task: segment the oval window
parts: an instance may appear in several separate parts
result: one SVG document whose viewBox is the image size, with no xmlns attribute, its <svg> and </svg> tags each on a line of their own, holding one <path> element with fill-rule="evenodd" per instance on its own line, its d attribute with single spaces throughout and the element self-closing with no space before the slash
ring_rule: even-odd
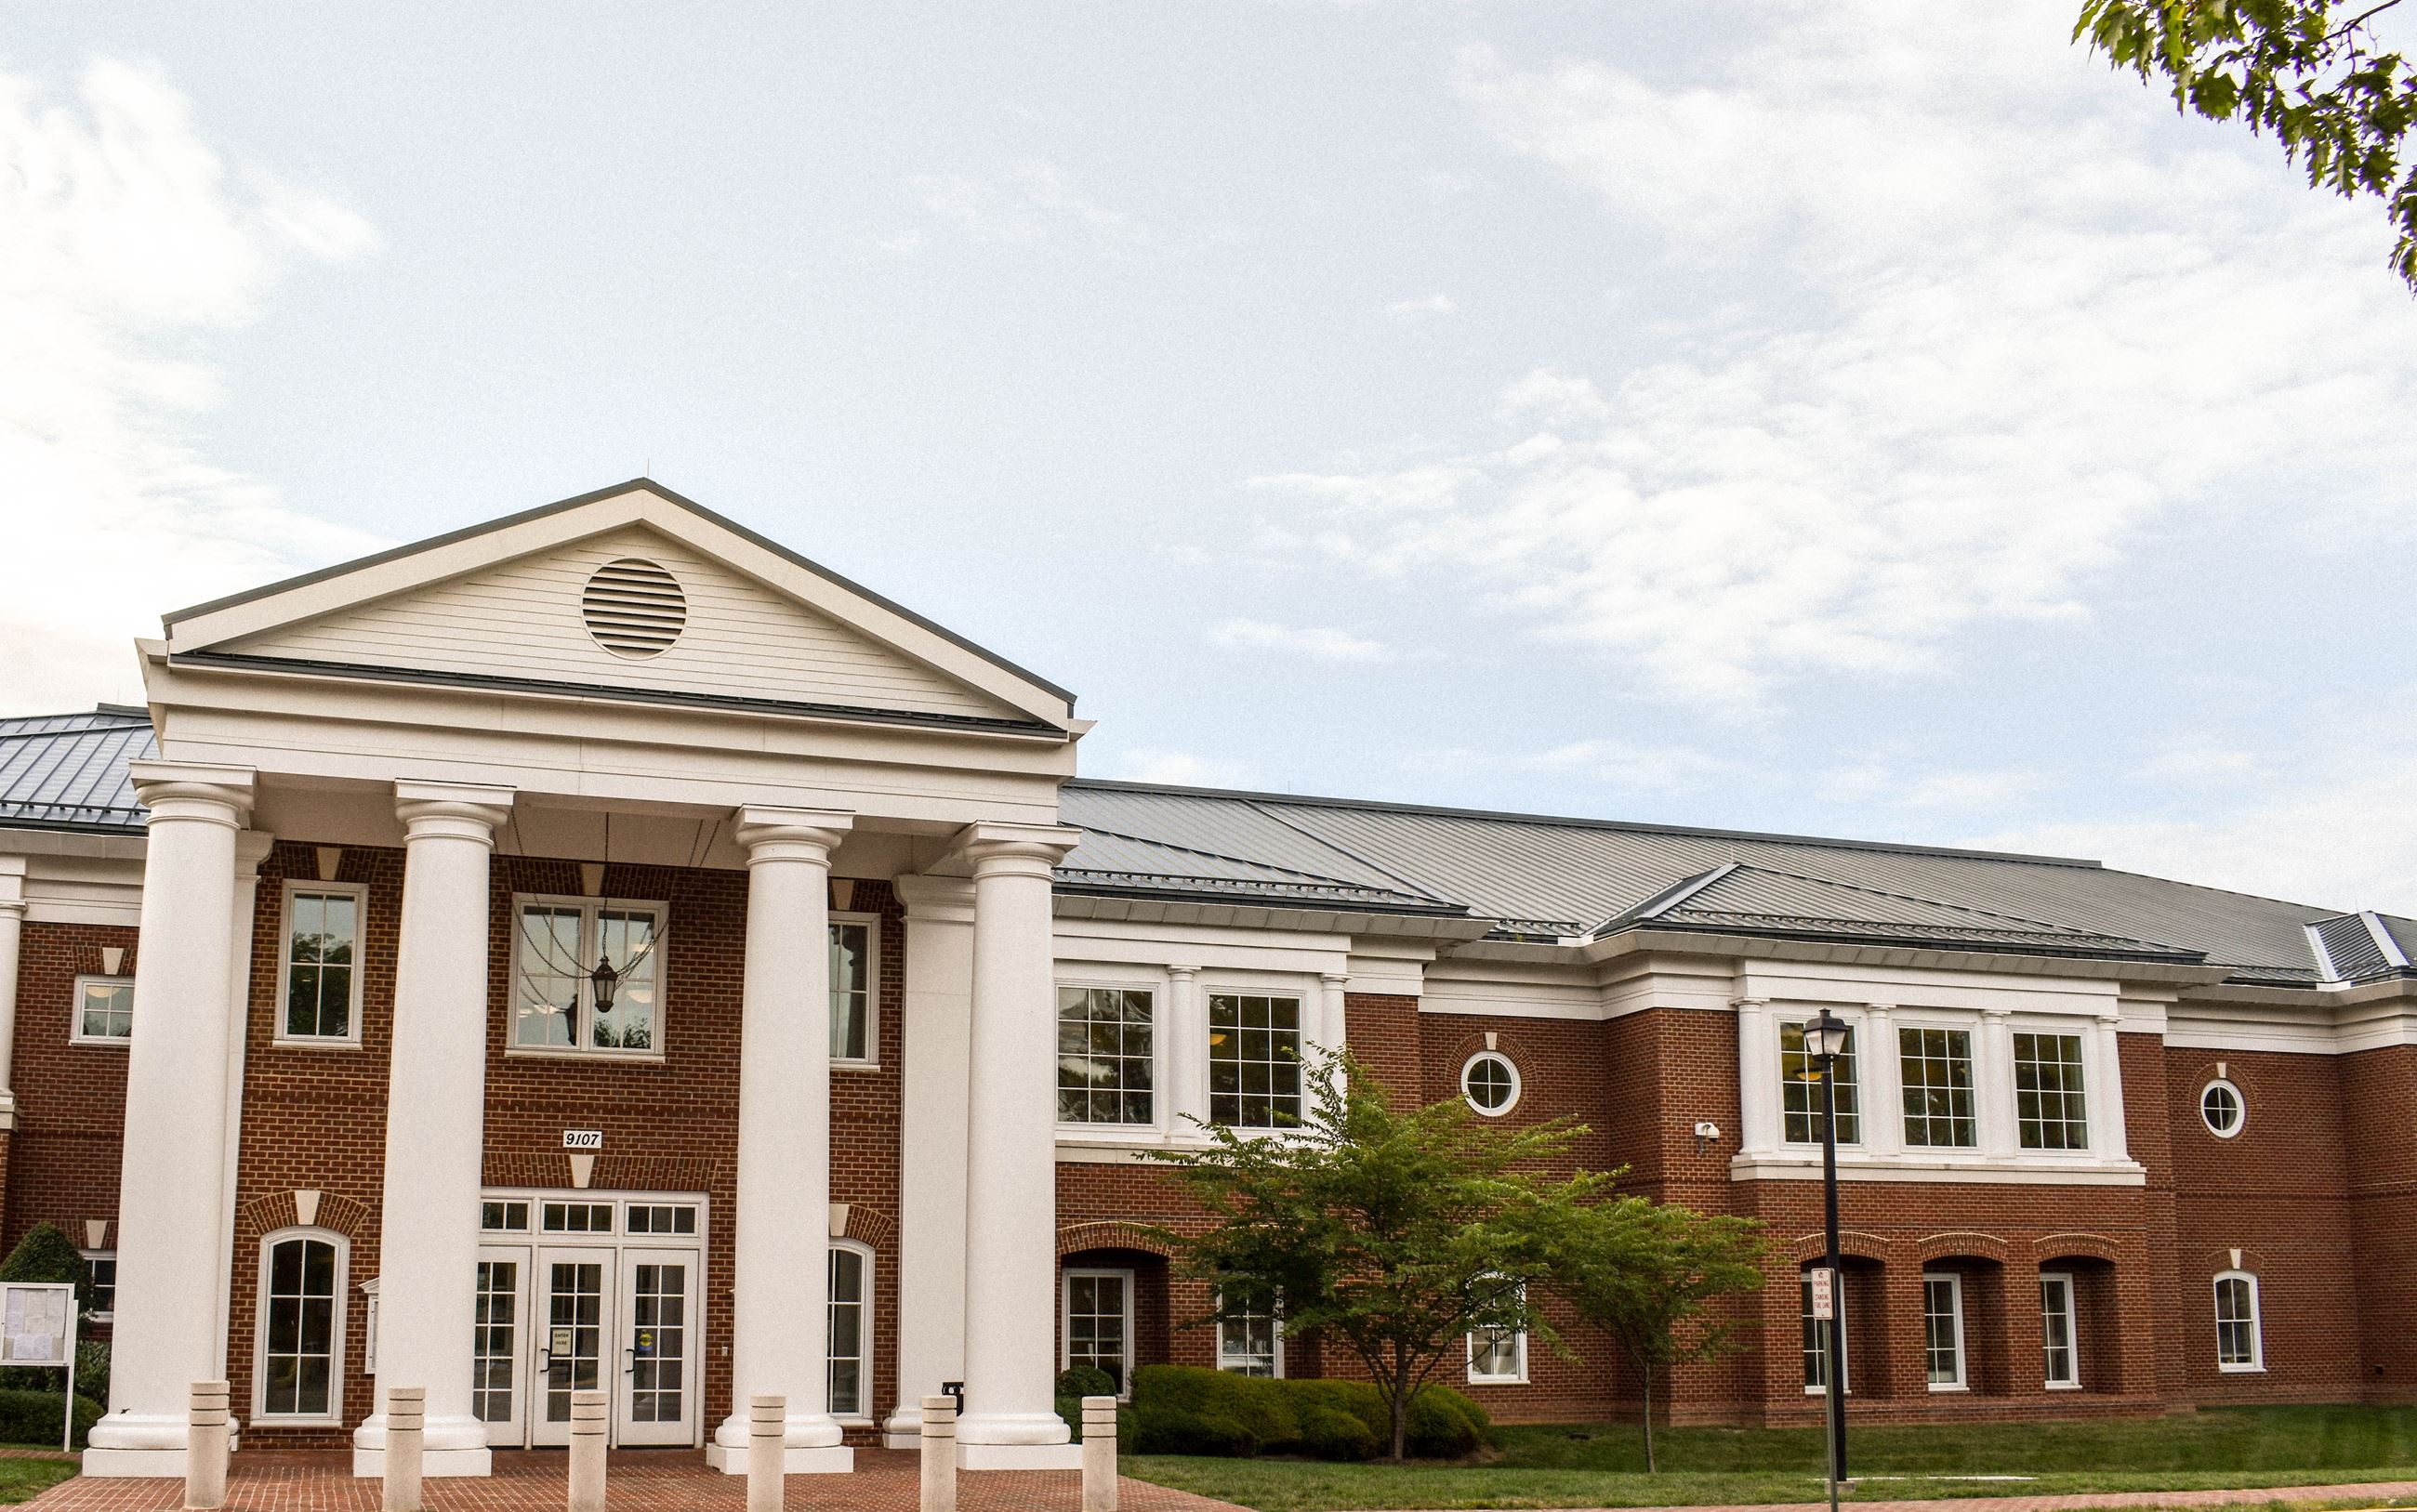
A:
<svg viewBox="0 0 2417 1512">
<path fill-rule="evenodd" d="M 1476 1111 L 1488 1116 L 1497 1116 L 1509 1111 L 1517 1102 L 1521 1088 L 1519 1073 L 1508 1058 L 1495 1051 L 1482 1051 L 1469 1059 L 1464 1066 L 1461 1082 L 1465 1098 Z"/>
<path fill-rule="evenodd" d="M 2239 1134 L 2245 1121 L 2245 1101 L 2239 1088 L 2227 1081 L 2219 1080 L 2210 1082 L 2201 1093 L 2200 1109 L 2205 1125 L 2216 1137 L 2227 1139 Z"/>
</svg>

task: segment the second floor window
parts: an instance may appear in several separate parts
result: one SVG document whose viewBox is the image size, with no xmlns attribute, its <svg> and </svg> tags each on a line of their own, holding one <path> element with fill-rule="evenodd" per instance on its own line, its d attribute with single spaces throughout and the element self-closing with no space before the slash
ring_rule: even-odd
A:
<svg viewBox="0 0 2417 1512">
<path fill-rule="evenodd" d="M 1906 1144 L 1917 1147 L 1973 1147 L 1977 1142 L 1970 1036 L 1968 1031 L 1935 1028 L 1901 1027 L 1898 1032 Z"/>
<path fill-rule="evenodd" d="M 283 1005 L 278 1033 L 280 1038 L 336 1041 L 357 1041 L 362 897 L 357 888 L 295 888 L 287 895 L 282 982 Z"/>
<path fill-rule="evenodd" d="M 873 926 L 865 921 L 835 920 L 830 924 L 831 1059 L 842 1061 L 872 1061 L 874 1057 L 873 1001 Z"/>
<path fill-rule="evenodd" d="M 123 1045 L 130 1039 L 134 984 L 130 978 L 85 976 L 78 978 L 75 985 L 75 1014 L 70 1039 L 76 1042 Z"/>
<path fill-rule="evenodd" d="M 1147 1126 L 1153 1122 L 1153 1000 L 1150 991 L 1132 989 L 1062 987 L 1058 990 L 1057 1084 L 1058 1117 L 1061 1122 Z"/>
<path fill-rule="evenodd" d="M 1821 1142 L 1822 1096 L 1817 1066 L 1804 1050 L 1804 1022 L 1798 1021 L 1780 1023 L 1784 1135 L 1787 1142 L 1817 1144 Z M 1857 1065 L 1859 1036 L 1849 1029 L 1843 1052 L 1834 1059 L 1836 1139 L 1840 1144 L 1860 1143 L 1859 1090 Z"/>
<path fill-rule="evenodd" d="M 1209 1122 L 1238 1127 L 1286 1127 L 1300 1125 L 1302 1111 L 1300 1003 L 1296 997 L 1217 992 L 1209 995 Z"/>
<path fill-rule="evenodd" d="M 662 904 L 591 900 L 524 900 L 519 904 L 510 1044 L 513 1048 L 650 1055 L 660 1054 Z"/>
<path fill-rule="evenodd" d="M 2090 1143 L 2080 1036 L 2018 1033 L 2013 1036 L 2017 1122 L 2020 1146 L 2027 1150 L 2084 1150 Z"/>
</svg>

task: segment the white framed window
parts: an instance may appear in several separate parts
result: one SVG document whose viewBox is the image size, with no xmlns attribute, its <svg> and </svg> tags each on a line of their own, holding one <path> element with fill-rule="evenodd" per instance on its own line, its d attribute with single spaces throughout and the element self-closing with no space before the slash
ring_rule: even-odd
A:
<svg viewBox="0 0 2417 1512">
<path fill-rule="evenodd" d="M 1789 1143 L 1818 1145 L 1822 1142 L 1822 1100 L 1817 1068 L 1803 1048 L 1804 1020 L 1780 1022 L 1783 1137 Z M 1857 1060 L 1861 1042 L 1857 1029 L 1849 1028 L 1842 1052 L 1833 1060 L 1836 1137 L 1838 1144 L 1860 1144 L 1859 1081 Z"/>
<path fill-rule="evenodd" d="M 615 1232 L 615 1208 L 612 1202 L 540 1202 L 540 1219 L 542 1232 L 549 1233 L 587 1233 L 609 1234 Z"/>
<path fill-rule="evenodd" d="M 357 885 L 289 883 L 285 885 L 275 1039 L 282 1044 L 359 1045 L 362 992 L 360 955 L 367 889 Z"/>
<path fill-rule="evenodd" d="M 1483 1328 L 1471 1331 L 1467 1337 L 1468 1354 L 1467 1379 L 1470 1384 L 1525 1384 L 1528 1381 L 1528 1333 L 1523 1329 Z M 1521 1286 L 1518 1293 L 1524 1298 L 1525 1287 Z"/>
<path fill-rule="evenodd" d="M 342 1235 L 317 1229 L 284 1229 L 265 1235 L 261 1245 L 254 1412 L 260 1420 L 295 1423 L 337 1423 L 342 1421 L 344 1316 L 348 1243 Z"/>
<path fill-rule="evenodd" d="M 1155 996 L 1148 989 L 1061 985 L 1057 990 L 1057 1115 L 1060 1123 L 1150 1126 L 1155 1121 Z"/>
<path fill-rule="evenodd" d="M 132 978 L 81 975 L 75 979 L 73 1018 L 70 1037 L 71 1043 L 125 1046 L 130 1038 L 134 987 Z"/>
<path fill-rule="evenodd" d="M 835 1063 L 870 1065 L 877 1063 L 879 1042 L 877 1018 L 879 921 L 874 915 L 834 914 L 830 921 L 830 1057 Z"/>
<path fill-rule="evenodd" d="M 1116 1383 L 1118 1399 L 1130 1399 L 1133 1353 L 1133 1309 L 1134 1272 L 1125 1269 L 1068 1268 L 1061 1278 L 1062 1338 L 1061 1369 L 1087 1366 L 1105 1371 Z"/>
<path fill-rule="evenodd" d="M 91 1281 L 91 1300 L 87 1316 L 94 1321 L 105 1322 L 114 1318 L 114 1304 L 116 1277 L 116 1252 L 113 1249 L 87 1249 L 80 1251 L 86 1263 Z"/>
<path fill-rule="evenodd" d="M 1926 1379 L 1930 1391 L 1962 1391 L 1967 1387 L 1961 1275 L 1952 1272 L 1924 1272 L 1923 1279 Z"/>
<path fill-rule="evenodd" d="M 524 1200 L 486 1199 L 481 1203 L 481 1232 L 526 1232 L 529 1229 L 529 1202 Z"/>
<path fill-rule="evenodd" d="M 1495 1051 L 1482 1051 L 1469 1057 L 1463 1066 L 1460 1081 L 1463 1096 L 1472 1110 L 1484 1116 L 1495 1117 L 1507 1113 L 1517 1103 L 1523 1087 L 1517 1066 L 1506 1056 Z"/>
<path fill-rule="evenodd" d="M 1902 1092 L 1904 1140 L 1908 1148 L 1972 1148 L 1978 1144 L 1971 1036 L 1968 1030 L 1909 1025 L 1898 1028 L 1898 1052 Z"/>
<path fill-rule="evenodd" d="M 692 1236 L 697 1232 L 698 1210 L 694 1204 L 642 1202 L 631 1202 L 625 1208 L 625 1232 L 632 1235 Z"/>
<path fill-rule="evenodd" d="M 2078 1035 L 2018 1032 L 2013 1035 L 2014 1071 L 2019 1143 L 2022 1150 L 2088 1150 L 2090 1138 L 2082 1039 Z"/>
<path fill-rule="evenodd" d="M 1209 1122 L 1234 1127 L 1297 1127 L 1302 1117 L 1302 1063 L 1301 1000 L 1295 995 L 1212 991 L 1208 997 Z"/>
<path fill-rule="evenodd" d="M 2044 1272 L 2040 1276 L 2045 1384 L 2050 1390 L 2073 1390 L 2081 1387 L 2074 1276 L 2068 1273 Z"/>
<path fill-rule="evenodd" d="M 2245 1098 L 2237 1085 L 2227 1080 L 2218 1079 L 2207 1083 L 2200 1096 L 2199 1106 L 2203 1122 L 2211 1133 L 2221 1139 L 2229 1139 L 2239 1135 L 2245 1124 Z"/>
<path fill-rule="evenodd" d="M 663 1025 L 661 944 L 668 908 L 661 903 L 592 899 L 516 897 L 511 1021 L 508 1053 L 578 1053 L 661 1059 Z"/>
<path fill-rule="evenodd" d="M 1232 1312 L 1224 1310 L 1231 1298 L 1220 1293 L 1221 1315 L 1217 1323 L 1217 1369 L 1254 1377 L 1282 1378 L 1284 1374 L 1282 1327 L 1273 1307 L 1255 1297 L 1235 1301 Z"/>
<path fill-rule="evenodd" d="M 829 1414 L 842 1419 L 869 1420 L 871 1414 L 873 1342 L 874 1255 L 870 1247 L 857 1241 L 836 1240 L 828 1245 L 828 1398 Z"/>
<path fill-rule="evenodd" d="M 1810 1267 L 1800 1273 L 1800 1307 L 1804 1384 L 1806 1395 L 1826 1394 L 1829 1379 L 1829 1320 L 1816 1317 L 1814 1294 L 1815 1285 Z M 1843 1271 L 1832 1285 L 1832 1303 L 1837 1312 L 1842 1340 L 1844 1337 L 1846 1300 Z M 1842 1374 L 1842 1389 L 1851 1394 L 1851 1368 Z"/>
<path fill-rule="evenodd" d="M 2253 1273 L 2234 1269 L 2220 1273 L 2212 1279 L 2218 1368 L 2227 1374 L 2263 1371 L 2261 1318 L 2258 1278 Z"/>
</svg>

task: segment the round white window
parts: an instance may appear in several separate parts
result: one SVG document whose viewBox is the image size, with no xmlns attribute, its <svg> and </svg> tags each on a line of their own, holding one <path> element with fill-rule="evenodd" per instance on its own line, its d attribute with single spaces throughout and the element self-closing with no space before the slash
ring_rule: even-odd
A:
<svg viewBox="0 0 2417 1512">
<path fill-rule="evenodd" d="M 1487 1116 L 1498 1116 L 1508 1111 L 1519 1099 L 1521 1085 L 1518 1070 L 1507 1057 L 1493 1051 L 1482 1051 L 1469 1059 L 1463 1068 L 1461 1082 L 1464 1096 L 1473 1110 Z"/>
<path fill-rule="evenodd" d="M 2211 1082 L 2203 1089 L 2200 1101 L 2202 1118 L 2211 1132 L 2220 1138 L 2229 1139 L 2240 1132 L 2245 1123 L 2245 1101 L 2239 1088 L 2228 1081 L 2219 1080 Z"/>
</svg>

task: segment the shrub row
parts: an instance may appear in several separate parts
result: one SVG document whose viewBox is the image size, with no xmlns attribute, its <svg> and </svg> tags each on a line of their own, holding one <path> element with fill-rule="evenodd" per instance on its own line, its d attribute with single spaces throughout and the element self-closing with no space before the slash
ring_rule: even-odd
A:
<svg viewBox="0 0 2417 1512">
<path fill-rule="evenodd" d="M 60 1390 L 0 1389 L 0 1444 L 53 1446 L 58 1444 L 66 1409 Z M 84 1446 L 88 1429 L 104 1413 L 102 1405 L 78 1393 L 75 1404 L 74 1446 Z"/>
<path fill-rule="evenodd" d="M 1357 1382 L 1254 1378 L 1197 1367 L 1150 1366 L 1135 1370 L 1132 1408 L 1120 1419 L 1120 1448 L 1141 1453 L 1243 1457 L 1265 1453 L 1343 1460 L 1370 1459 L 1389 1449 L 1391 1424 L 1375 1385 Z M 1433 1385 L 1414 1399 L 1407 1426 L 1407 1452 L 1421 1458 L 1463 1458 L 1487 1439 L 1490 1422 L 1477 1403 L 1448 1388 Z"/>
</svg>

